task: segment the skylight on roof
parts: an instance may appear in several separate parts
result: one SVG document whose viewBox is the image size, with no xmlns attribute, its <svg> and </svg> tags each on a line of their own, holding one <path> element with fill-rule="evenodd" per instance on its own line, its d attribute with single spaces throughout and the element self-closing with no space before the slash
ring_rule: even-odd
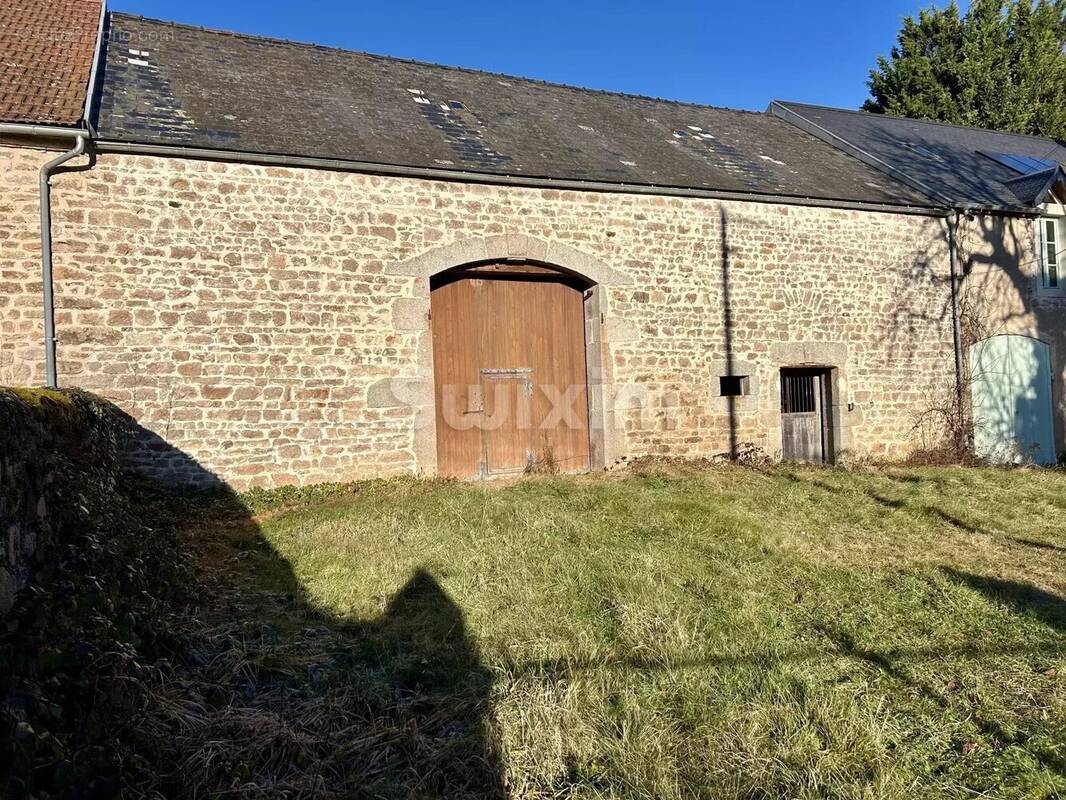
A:
<svg viewBox="0 0 1066 800">
<path fill-rule="evenodd" d="M 903 142 L 903 146 L 904 146 L 919 155 L 939 161 L 943 160 L 940 155 L 934 152 L 924 145 L 914 142 Z"/>
<path fill-rule="evenodd" d="M 1023 175 L 1028 175 L 1054 168 L 1059 164 L 1053 160 L 1039 159 L 1023 155 L 983 152 L 982 154 L 1015 171 Z"/>
</svg>

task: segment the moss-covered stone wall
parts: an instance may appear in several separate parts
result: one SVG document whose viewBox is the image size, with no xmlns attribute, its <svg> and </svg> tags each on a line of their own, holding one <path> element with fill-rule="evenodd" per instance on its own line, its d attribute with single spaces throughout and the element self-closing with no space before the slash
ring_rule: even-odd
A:
<svg viewBox="0 0 1066 800">
<path fill-rule="evenodd" d="M 120 413 L 112 406 L 84 392 L 35 389 L 0 389 L 0 616 L 10 611 L 18 591 L 24 588 L 36 565 L 46 559 L 56 531 L 65 526 L 88 522 L 89 516 L 113 494 L 120 467 L 119 447 Z"/>
</svg>

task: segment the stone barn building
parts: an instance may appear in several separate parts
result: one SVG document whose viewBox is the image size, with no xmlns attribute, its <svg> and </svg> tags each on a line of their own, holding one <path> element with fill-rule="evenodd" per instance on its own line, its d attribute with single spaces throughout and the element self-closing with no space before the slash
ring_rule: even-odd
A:
<svg viewBox="0 0 1066 800">
<path fill-rule="evenodd" d="M 67 0 L 45 23 L 91 32 L 97 53 L 66 78 L 86 102 L 78 116 L 34 119 L 1 94 L 0 384 L 57 383 L 95 391 L 127 410 L 144 432 L 132 457 L 141 469 L 168 479 L 266 486 L 403 474 L 491 477 L 539 467 L 584 472 L 642 455 L 715 457 L 757 450 L 776 457 L 833 462 L 849 454 L 892 458 L 929 443 L 931 414 L 963 389 L 967 405 L 996 394 L 965 370 L 978 339 L 966 340 L 967 282 L 980 273 L 987 310 L 1050 348 L 1046 415 L 1054 439 L 1036 454 L 1046 462 L 1062 447 L 1062 328 L 1034 321 L 1057 315 L 1055 287 L 1028 288 L 1050 269 L 1044 221 L 1054 212 L 1061 171 L 1006 186 L 1000 203 L 966 204 L 942 176 L 919 175 L 842 138 L 789 103 L 752 113 L 593 90 L 105 13 L 97 36 L 82 3 Z M 51 220 L 39 224 L 41 167 L 66 150 L 72 153 L 51 175 Z M 979 184 L 1005 165 L 987 158 L 959 181 Z M 15 0 L 2 14 L 30 16 L 37 3 Z M 964 286 L 953 294 L 952 262 Z M 23 76 L 45 68 L 28 60 Z"/>
</svg>

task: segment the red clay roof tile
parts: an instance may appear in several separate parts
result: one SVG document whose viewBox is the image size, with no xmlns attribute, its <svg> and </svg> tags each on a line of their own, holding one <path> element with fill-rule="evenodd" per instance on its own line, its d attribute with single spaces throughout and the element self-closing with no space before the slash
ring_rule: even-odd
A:
<svg viewBox="0 0 1066 800">
<path fill-rule="evenodd" d="M 101 10 L 101 0 L 1 0 L 0 5 L 0 121 L 66 125 L 76 125 L 82 118 L 87 87 L 92 65 Z"/>
</svg>

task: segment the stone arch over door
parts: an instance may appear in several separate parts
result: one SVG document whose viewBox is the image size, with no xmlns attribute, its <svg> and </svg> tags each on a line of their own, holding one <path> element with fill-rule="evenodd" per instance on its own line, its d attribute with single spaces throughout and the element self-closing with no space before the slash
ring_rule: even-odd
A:
<svg viewBox="0 0 1066 800">
<path fill-rule="evenodd" d="M 437 474 L 437 441 L 432 330 L 430 316 L 431 278 L 457 268 L 497 263 L 506 264 L 522 263 L 552 268 L 580 279 L 586 285 L 584 307 L 588 410 L 590 433 L 590 465 L 593 470 L 611 463 L 621 454 L 622 437 L 610 400 L 614 394 L 609 355 L 610 343 L 635 337 L 635 331 L 608 318 L 606 296 L 611 288 L 632 284 L 632 278 L 591 255 L 563 243 L 518 234 L 460 240 L 385 266 L 384 274 L 412 278 L 410 295 L 395 301 L 393 309 L 394 329 L 418 334 L 418 353 L 415 373 L 380 380 L 371 386 L 366 402 L 374 408 L 407 407 L 414 411 L 414 452 L 417 469 L 424 474 Z"/>
</svg>

